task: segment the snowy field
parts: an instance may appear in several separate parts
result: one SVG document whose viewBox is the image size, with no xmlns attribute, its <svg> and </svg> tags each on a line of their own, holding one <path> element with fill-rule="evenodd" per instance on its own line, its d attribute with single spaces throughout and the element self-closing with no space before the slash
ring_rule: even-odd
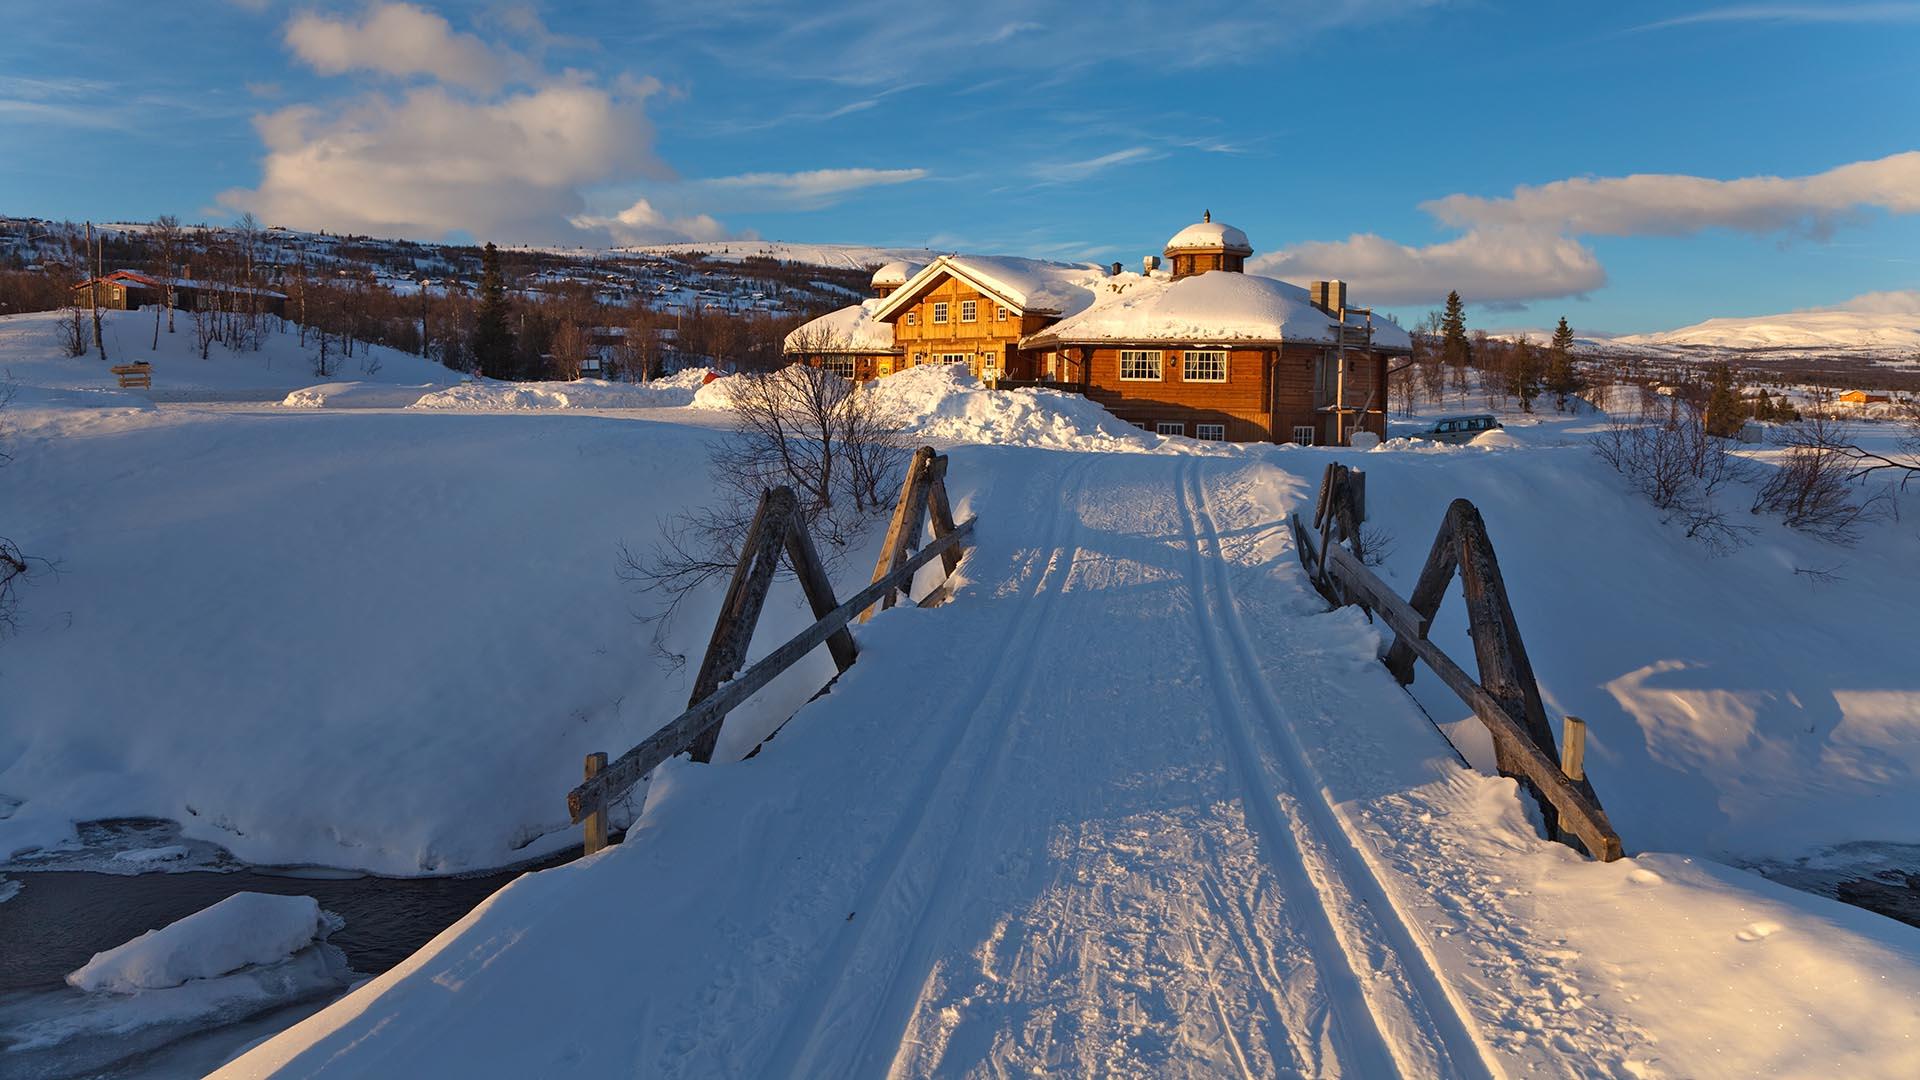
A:
<svg viewBox="0 0 1920 1080">
<path fill-rule="evenodd" d="M 595 858 L 519 879 L 408 961 L 234 1064 L 229 1075 L 840 1075 L 1047 1072 L 1292 1075 L 1913 1076 L 1920 1068 L 1920 931 L 1727 866 L 1825 856 L 1845 842 L 1920 845 L 1920 688 L 1909 657 L 1920 545 L 1909 522 L 1842 553 L 1765 521 L 1747 548 L 1716 557 L 1662 524 L 1582 443 L 1594 417 L 1518 422 L 1476 446 L 1394 441 L 1371 453 L 1200 444 L 1141 433 L 1068 394 L 988 393 L 931 370 L 886 380 L 911 428 L 952 451 L 949 487 L 980 530 L 952 604 L 888 612 L 862 631 L 863 660 L 749 763 L 662 768 L 626 842 Z M 647 544 L 662 516 L 708 499 L 704 451 L 726 420 L 714 390 L 557 384 L 496 390 L 396 369 L 315 389 L 295 378 L 261 404 L 156 404 L 36 349 L 32 320 L 0 319 L 0 363 L 20 381 L 0 470 L 0 531 L 59 564 L 27 590 L 18 633 L 0 642 L 0 854 L 21 865 L 79 856 L 78 820 L 160 817 L 244 860 L 423 874 L 505 865 L 579 842 L 561 802 L 588 750 L 623 751 L 684 706 L 688 680 L 648 655 L 647 600 L 617 578 L 619 544 Z M 1470 497 L 1486 516 L 1550 712 L 1589 720 L 1588 772 L 1634 858 L 1602 866 L 1536 838 L 1512 782 L 1463 769 L 1420 705 L 1475 758 L 1477 728 L 1424 671 L 1409 699 L 1373 660 L 1379 637 L 1356 611 L 1322 612 L 1282 528 L 1335 458 L 1368 470 L 1370 513 L 1395 539 L 1384 573 L 1408 589 L 1449 499 Z M 735 759 L 824 682 L 832 666 L 819 656 L 737 715 L 720 754 Z M 795 588 L 780 586 L 754 648 L 763 652 L 809 621 Z M 718 598 L 683 614 L 669 646 L 698 655 Z M 1456 594 L 1433 632 L 1454 656 L 1471 657 Z M 847 551 L 836 580 L 844 595 L 866 579 L 872 551 Z M 1793 568 L 1839 563 L 1838 580 L 1814 587 Z"/>
</svg>

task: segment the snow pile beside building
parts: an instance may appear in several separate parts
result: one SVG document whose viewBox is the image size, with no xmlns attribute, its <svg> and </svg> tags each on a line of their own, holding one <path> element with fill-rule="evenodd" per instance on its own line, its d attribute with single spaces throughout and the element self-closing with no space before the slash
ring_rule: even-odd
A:
<svg viewBox="0 0 1920 1080">
<path fill-rule="evenodd" d="M 315 898 L 241 892 L 173 923 L 94 956 L 87 964 L 65 977 L 68 984 L 83 991 L 125 993 L 174 987 L 190 981 L 215 978 L 248 967 L 277 963 L 318 942 L 345 924 L 337 916 L 321 910 Z"/>
<path fill-rule="evenodd" d="M 898 417 L 902 430 L 917 436 L 961 442 L 1091 450 L 1154 450 L 1170 441 L 1119 420 L 1101 406 L 1080 395 L 1044 389 L 989 390 L 962 364 L 919 365 L 869 384 L 864 391 L 874 395 L 885 410 Z"/>
<path fill-rule="evenodd" d="M 487 381 L 465 383 L 421 396 L 411 407 L 422 409 L 477 411 L 507 411 L 563 409 L 616 409 L 684 407 L 693 403 L 695 393 L 705 375 L 705 369 L 692 369 L 649 384 L 586 379 L 562 382 L 526 382 L 518 383 Z"/>
</svg>

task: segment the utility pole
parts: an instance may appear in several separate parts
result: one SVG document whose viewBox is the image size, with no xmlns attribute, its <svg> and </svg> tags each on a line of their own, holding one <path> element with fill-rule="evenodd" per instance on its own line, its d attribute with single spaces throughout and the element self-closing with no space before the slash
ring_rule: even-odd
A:
<svg viewBox="0 0 1920 1080">
<path fill-rule="evenodd" d="M 89 285 L 89 293 L 95 346 L 103 363 L 108 358 L 104 345 L 101 316 L 99 309 L 99 290 L 101 283 L 101 257 L 99 248 L 96 244 L 93 228 L 89 220 L 86 224 L 86 244 L 92 267 L 92 280 Z"/>
</svg>

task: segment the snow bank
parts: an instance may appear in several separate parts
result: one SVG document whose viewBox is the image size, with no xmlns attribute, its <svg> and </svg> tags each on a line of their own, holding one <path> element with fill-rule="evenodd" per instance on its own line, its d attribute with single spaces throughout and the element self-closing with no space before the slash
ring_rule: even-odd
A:
<svg viewBox="0 0 1920 1080">
<path fill-rule="evenodd" d="M 315 898 L 241 892 L 162 928 L 152 930 L 113 949 L 95 954 L 87 964 L 65 977 L 69 985 L 85 991 L 127 993 L 178 986 L 189 981 L 215 978 L 247 967 L 274 964 L 325 938 L 344 923 L 336 916 L 321 910 Z"/>
<path fill-rule="evenodd" d="M 692 369 L 649 384 L 641 384 L 585 379 L 563 382 L 533 382 L 517 383 L 486 381 L 466 383 L 423 395 L 411 407 L 422 409 L 488 411 L 564 409 L 620 409 L 688 406 L 694 401 L 695 391 L 706 374 L 705 369 Z"/>
<path fill-rule="evenodd" d="M 963 364 L 919 365 L 867 385 L 866 392 L 873 394 L 885 409 L 898 416 L 904 431 L 920 436 L 964 442 L 1094 450 L 1152 450 L 1169 445 L 1170 440 L 1121 421 L 1098 404 L 1080 395 L 1045 389 L 988 390 Z"/>
<path fill-rule="evenodd" d="M 403 408 L 412 406 L 422 397 L 436 390 L 435 384 L 403 385 L 399 386 L 352 381 L 339 383 L 327 383 L 297 390 L 287 395 L 281 402 L 282 406 L 292 408 Z"/>
</svg>

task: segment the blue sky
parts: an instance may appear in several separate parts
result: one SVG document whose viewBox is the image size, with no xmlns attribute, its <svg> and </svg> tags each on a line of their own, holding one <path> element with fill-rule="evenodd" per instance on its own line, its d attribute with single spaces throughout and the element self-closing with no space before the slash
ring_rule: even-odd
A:
<svg viewBox="0 0 1920 1080">
<path fill-rule="evenodd" d="M 1579 328 L 1622 333 L 1844 302 L 1867 293 L 1920 289 L 1920 3 L 1594 5 L 1380 0 L 1352 3 L 1030 3 L 789 5 L 747 0 L 694 3 L 310 3 L 214 0 L 118 7 L 105 19 L 81 6 L 0 0 L 0 212 L 58 218 L 223 220 L 250 209 L 267 223 L 379 234 L 588 245 L 734 236 L 933 247 L 1133 263 L 1206 208 L 1249 233 L 1265 271 L 1285 277 L 1345 276 L 1358 299 L 1413 316 L 1458 287 L 1482 326 L 1545 325 L 1564 312 Z"/>
</svg>

